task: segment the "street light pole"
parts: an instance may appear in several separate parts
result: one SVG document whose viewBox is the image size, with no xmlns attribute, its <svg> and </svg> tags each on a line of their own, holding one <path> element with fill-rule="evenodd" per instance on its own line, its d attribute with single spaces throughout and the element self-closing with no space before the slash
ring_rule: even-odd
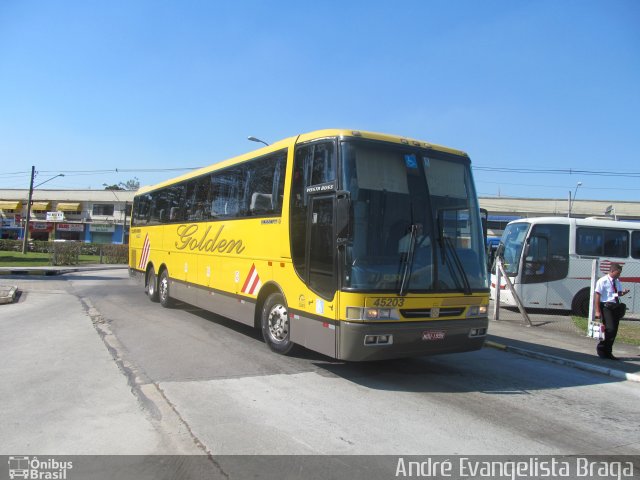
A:
<svg viewBox="0 0 640 480">
<path fill-rule="evenodd" d="M 262 143 L 267 146 L 269 146 L 270 145 L 266 142 L 260 139 L 253 136 L 249 136 L 247 139 L 250 141 L 261 143 Z"/>
<path fill-rule="evenodd" d="M 578 188 L 582 186 L 582 182 L 577 182 L 575 189 L 573 193 L 573 199 L 572 197 L 570 189 L 569 192 L 569 204 L 568 215 L 566 215 L 570 218 L 571 216 L 572 208 L 575 201 L 576 196 Z"/>
<path fill-rule="evenodd" d="M 125 243 L 126 231 L 127 221 L 127 217 L 128 203 L 129 202 L 125 201 L 124 212 L 123 230 L 122 237 L 122 242 L 123 246 Z"/>
<path fill-rule="evenodd" d="M 35 170 L 35 166 L 32 166 L 30 185 L 28 197 L 27 209 L 27 213 L 25 221 L 25 225 L 23 237 L 22 254 L 26 254 L 27 248 L 27 239 L 29 231 L 30 216 L 31 210 L 31 206 L 33 194 L 33 190 L 38 187 L 58 177 L 64 176 L 64 174 L 58 174 L 40 183 L 34 187 Z"/>
</svg>

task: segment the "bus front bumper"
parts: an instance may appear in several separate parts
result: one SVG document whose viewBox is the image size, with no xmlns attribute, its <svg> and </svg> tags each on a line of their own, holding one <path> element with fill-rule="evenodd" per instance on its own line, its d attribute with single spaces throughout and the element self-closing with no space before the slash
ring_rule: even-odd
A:
<svg viewBox="0 0 640 480">
<path fill-rule="evenodd" d="M 340 322 L 340 330 L 338 344 L 338 358 L 349 361 L 367 361 L 473 351 L 482 348 L 486 338 L 488 323 L 488 316 L 474 319 L 452 320 L 438 320 L 418 322 L 386 323 L 378 323 Z"/>
</svg>

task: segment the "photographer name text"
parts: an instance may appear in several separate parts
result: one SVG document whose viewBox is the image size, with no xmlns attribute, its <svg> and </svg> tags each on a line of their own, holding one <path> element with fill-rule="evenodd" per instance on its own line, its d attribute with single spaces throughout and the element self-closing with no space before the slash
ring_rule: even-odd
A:
<svg viewBox="0 0 640 480">
<path fill-rule="evenodd" d="M 597 461 L 587 458 L 580 457 L 568 459 L 547 458 L 543 459 L 535 457 L 520 461 L 514 460 L 480 460 L 467 457 L 460 457 L 453 460 L 437 460 L 430 458 L 423 461 L 406 460 L 402 456 L 398 460 L 395 472 L 395 477 L 420 478 L 501 478 L 514 480 L 528 478 L 558 478 L 569 477 L 573 478 L 612 479 L 620 480 L 634 477 L 634 464 L 629 461 Z"/>
</svg>

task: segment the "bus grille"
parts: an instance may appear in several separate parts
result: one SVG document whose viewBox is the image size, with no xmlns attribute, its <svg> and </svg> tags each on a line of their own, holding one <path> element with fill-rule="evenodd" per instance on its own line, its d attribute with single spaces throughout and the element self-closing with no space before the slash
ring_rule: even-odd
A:
<svg viewBox="0 0 640 480">
<path fill-rule="evenodd" d="M 406 318 L 432 318 L 432 313 L 431 309 L 399 309 L 402 316 Z M 440 312 L 433 318 L 454 317 L 462 315 L 464 311 L 465 307 L 456 307 L 452 308 L 446 308 L 434 309 Z"/>
</svg>

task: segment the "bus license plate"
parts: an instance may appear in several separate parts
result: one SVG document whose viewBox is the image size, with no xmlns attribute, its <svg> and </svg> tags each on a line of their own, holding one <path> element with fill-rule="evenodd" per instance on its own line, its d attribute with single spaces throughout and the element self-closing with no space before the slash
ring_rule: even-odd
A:
<svg viewBox="0 0 640 480">
<path fill-rule="evenodd" d="M 422 336 L 422 340 L 427 341 L 432 341 L 443 340 L 445 337 L 445 331 L 439 330 L 428 330 L 423 332 Z"/>
</svg>

